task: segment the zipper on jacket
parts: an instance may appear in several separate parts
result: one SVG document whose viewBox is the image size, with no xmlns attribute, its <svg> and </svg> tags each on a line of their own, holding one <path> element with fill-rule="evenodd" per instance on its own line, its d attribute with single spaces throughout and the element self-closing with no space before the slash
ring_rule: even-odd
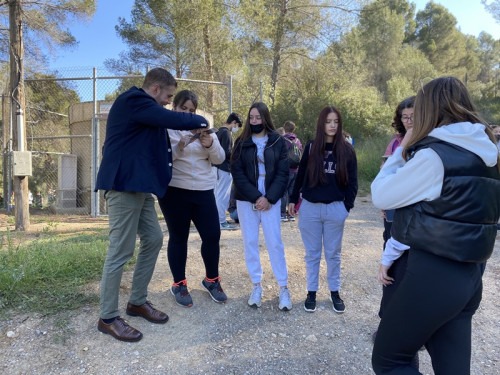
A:
<svg viewBox="0 0 500 375">
<path fill-rule="evenodd" d="M 258 188 L 258 165 L 256 164 L 257 156 L 257 147 L 254 143 L 254 160 L 253 158 L 254 163 L 254 167 L 255 179 L 257 190 Z"/>
</svg>

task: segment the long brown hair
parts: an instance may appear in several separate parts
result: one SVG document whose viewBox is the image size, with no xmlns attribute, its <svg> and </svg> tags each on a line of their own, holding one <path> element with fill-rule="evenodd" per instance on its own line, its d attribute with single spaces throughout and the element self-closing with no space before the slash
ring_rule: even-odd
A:
<svg viewBox="0 0 500 375">
<path fill-rule="evenodd" d="M 250 127 L 250 111 L 255 108 L 257 109 L 260 115 L 265 129 L 267 133 L 274 131 L 275 129 L 271 119 L 270 113 L 268 107 L 262 102 L 256 102 L 249 108 L 248 112 L 244 127 L 243 127 L 241 135 L 237 137 L 244 141 L 250 138 L 252 134 Z"/>
<path fill-rule="evenodd" d="M 496 140 L 490 127 L 481 117 L 477 112 L 466 87 L 458 78 L 450 76 L 445 76 L 433 80 L 428 83 L 419 90 L 415 99 L 413 131 L 412 135 L 407 145 L 403 151 L 403 157 L 407 159 L 407 148 L 424 138 L 434 129 L 442 126 L 461 122 L 480 123 L 485 125 L 485 131 L 492 142 L 496 145 Z M 497 166 L 500 171 L 500 154 L 497 161 Z"/>
<path fill-rule="evenodd" d="M 257 109 L 261 117 L 263 126 L 267 133 L 275 131 L 274 125 L 273 125 L 268 107 L 264 103 L 260 102 L 256 102 L 249 108 L 245 124 L 239 137 L 236 139 L 235 144 L 237 145 L 249 139 L 252 135 L 250 125 L 250 112 L 253 108 Z M 236 147 L 235 147 L 231 156 L 231 159 L 235 158 L 234 150 L 235 152 Z M 239 158 L 241 152 L 241 147 L 239 147 L 240 153 L 237 157 Z"/>
<path fill-rule="evenodd" d="M 333 152 L 335 153 L 336 161 L 335 174 L 338 185 L 343 188 L 348 185 L 348 171 L 347 164 L 348 158 L 353 154 L 353 147 L 344 139 L 342 128 L 342 117 L 340 112 L 335 106 L 327 106 L 320 112 L 317 123 L 315 138 L 311 145 L 307 167 L 308 171 L 308 178 L 310 186 L 313 187 L 327 183 L 327 178 L 324 169 L 324 163 L 326 139 L 325 134 L 325 125 L 327 117 L 331 112 L 336 113 L 338 120 L 338 124 L 336 133 L 333 139 Z"/>
</svg>

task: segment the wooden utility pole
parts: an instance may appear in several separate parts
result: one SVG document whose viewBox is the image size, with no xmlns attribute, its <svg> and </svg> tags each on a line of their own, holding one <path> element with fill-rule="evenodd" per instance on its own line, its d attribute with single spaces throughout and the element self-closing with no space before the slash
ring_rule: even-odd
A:
<svg viewBox="0 0 500 375">
<path fill-rule="evenodd" d="M 12 108 L 11 113 L 13 124 L 18 124 L 19 113 L 25 113 L 24 71 L 23 60 L 24 56 L 24 52 L 22 28 L 22 0 L 8 0 L 9 10 L 9 27 L 10 39 L 9 43 L 10 51 L 10 91 Z M 29 229 L 28 176 L 13 176 L 13 184 L 15 207 L 15 227 L 16 231 L 24 231 Z M 17 151 L 24 151 L 26 147 L 26 138 L 24 132 L 24 124 L 21 125 L 21 135 L 17 126 L 13 125 L 13 148 L 17 147 Z M 20 116 L 23 122 L 24 116 Z"/>
<path fill-rule="evenodd" d="M 10 102 L 7 95 L 2 94 L 1 99 L 2 116 L 1 114 L 3 132 L 2 145 L 3 162 L 2 169 L 3 192 L 4 202 L 4 208 L 8 209 L 8 204 L 10 200 L 10 190 L 9 192 L 10 178 L 9 167 L 10 167 L 7 156 L 10 151 L 10 119 Z"/>
</svg>

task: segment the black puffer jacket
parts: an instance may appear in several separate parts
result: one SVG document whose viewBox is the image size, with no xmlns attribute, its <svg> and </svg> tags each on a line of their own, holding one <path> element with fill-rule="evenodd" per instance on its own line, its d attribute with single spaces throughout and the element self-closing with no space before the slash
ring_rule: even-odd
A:
<svg viewBox="0 0 500 375">
<path fill-rule="evenodd" d="M 251 138 L 244 141 L 238 138 L 233 149 L 231 160 L 231 172 L 235 189 L 235 199 L 255 203 L 258 198 L 263 195 L 258 191 L 258 180 L 257 147 L 254 143 Z M 277 132 L 272 132 L 268 134 L 268 140 L 264 152 L 264 161 L 266 173 L 265 180 L 265 188 L 266 192 L 265 196 L 271 204 L 275 204 L 283 195 L 288 183 L 289 173 L 289 167 L 287 155 L 287 148 L 284 140 Z"/>
<path fill-rule="evenodd" d="M 488 167 L 477 155 L 458 146 L 432 137 L 426 137 L 408 149 L 409 153 L 428 147 L 435 151 L 442 160 L 444 168 L 444 177 L 442 190 L 440 198 L 429 201 L 422 201 L 396 210 L 391 234 L 397 240 L 409 246 L 414 250 L 426 251 L 456 261 L 482 263 L 490 257 L 493 249 L 497 232 L 497 224 L 500 213 L 500 175 L 496 166 Z"/>
</svg>

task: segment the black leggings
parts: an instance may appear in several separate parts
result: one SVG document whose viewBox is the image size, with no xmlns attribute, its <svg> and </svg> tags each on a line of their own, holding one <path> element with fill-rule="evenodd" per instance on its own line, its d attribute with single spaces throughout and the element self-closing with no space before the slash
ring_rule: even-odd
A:
<svg viewBox="0 0 500 375">
<path fill-rule="evenodd" d="M 193 222 L 202 240 L 201 253 L 204 262 L 207 278 L 214 278 L 219 276 L 218 270 L 220 251 L 219 245 L 220 235 L 220 229 L 218 217 L 218 213 L 213 190 L 202 191 L 190 190 L 172 187 L 168 187 L 167 191 L 164 197 L 158 200 L 167 224 L 169 235 L 167 251 L 169 264 L 175 283 L 184 280 L 187 257 L 187 247 L 191 220 Z"/>
<path fill-rule="evenodd" d="M 391 285 L 383 286 L 382 291 L 382 297 L 378 314 L 381 319 L 383 314 L 392 298 L 399 287 L 404 278 L 406 272 L 407 266 L 408 255 L 409 251 L 404 251 L 400 257 L 394 261 L 388 271 L 388 276 L 395 278 Z"/>
<path fill-rule="evenodd" d="M 410 366 L 410 362 L 421 346 L 425 346 L 432 360 L 432 365 L 436 374 L 445 375 L 470 375 L 471 341 L 471 320 L 480 303 L 482 294 L 481 265 L 473 263 L 457 262 L 422 251 L 411 249 L 409 253 L 407 270 L 404 279 L 392 298 L 391 302 L 384 311 L 375 341 L 372 357 L 372 365 L 376 374 L 421 374 Z"/>
</svg>

